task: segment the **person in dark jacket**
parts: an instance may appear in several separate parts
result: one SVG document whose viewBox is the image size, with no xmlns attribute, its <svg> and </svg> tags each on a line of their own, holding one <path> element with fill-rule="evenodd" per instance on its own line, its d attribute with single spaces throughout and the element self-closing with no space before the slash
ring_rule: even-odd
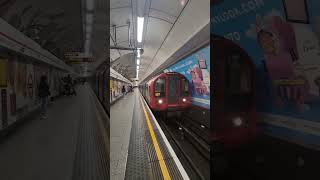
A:
<svg viewBox="0 0 320 180">
<path fill-rule="evenodd" d="M 123 85 L 122 89 L 122 93 L 125 94 L 126 92 L 125 86 Z"/>
<path fill-rule="evenodd" d="M 50 94 L 50 89 L 47 81 L 47 77 L 43 75 L 43 77 L 42 75 L 40 79 L 39 90 L 39 96 L 41 100 L 41 106 L 42 114 L 42 118 L 46 118 L 46 113 L 48 101 L 48 97 Z"/>
</svg>

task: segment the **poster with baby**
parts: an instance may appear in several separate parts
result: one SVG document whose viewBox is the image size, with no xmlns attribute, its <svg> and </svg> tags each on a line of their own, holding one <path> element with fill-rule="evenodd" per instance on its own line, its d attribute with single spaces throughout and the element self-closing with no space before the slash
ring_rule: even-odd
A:
<svg viewBox="0 0 320 180">
<path fill-rule="evenodd" d="M 215 12 L 211 20 L 211 25 L 214 27 L 211 33 L 224 37 L 231 40 L 236 44 L 244 49 L 251 58 L 256 67 L 256 71 L 258 102 L 258 110 L 263 112 L 307 118 L 317 118 L 314 114 L 320 110 L 320 106 L 316 105 L 320 102 L 320 69 L 319 22 L 320 12 L 316 9 L 320 6 L 320 2 L 316 0 L 302 0 L 297 3 L 287 0 L 277 1 L 255 0 L 247 0 L 239 1 L 225 0 L 211 9 Z M 300 13 L 296 13 L 298 9 Z"/>
<path fill-rule="evenodd" d="M 210 107 L 210 46 L 207 46 L 195 52 L 171 66 L 164 71 L 169 72 L 177 72 L 185 76 L 189 80 L 193 104 L 199 106 L 209 109 Z"/>
</svg>

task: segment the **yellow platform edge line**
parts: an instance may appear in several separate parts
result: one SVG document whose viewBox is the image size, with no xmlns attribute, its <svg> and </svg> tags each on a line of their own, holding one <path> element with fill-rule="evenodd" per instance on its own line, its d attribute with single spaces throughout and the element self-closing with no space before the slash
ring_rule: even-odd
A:
<svg viewBox="0 0 320 180">
<path fill-rule="evenodd" d="M 145 107 L 140 95 L 140 99 L 143 109 L 146 119 L 148 126 L 148 127 L 152 140 L 156 153 L 160 166 L 163 176 L 165 180 L 171 180 L 171 178 L 170 176 L 166 165 L 161 151 L 154 131 L 148 114 Z"/>
</svg>

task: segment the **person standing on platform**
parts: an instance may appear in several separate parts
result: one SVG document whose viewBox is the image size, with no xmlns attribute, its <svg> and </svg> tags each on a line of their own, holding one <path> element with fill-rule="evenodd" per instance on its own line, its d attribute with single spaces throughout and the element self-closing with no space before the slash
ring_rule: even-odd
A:
<svg viewBox="0 0 320 180">
<path fill-rule="evenodd" d="M 42 116 L 40 117 L 44 119 L 48 117 L 46 115 L 48 100 L 48 96 L 50 96 L 50 89 L 47 81 L 47 77 L 44 75 L 42 76 L 41 77 L 39 87 L 39 96 L 41 100 L 41 114 Z"/>
<path fill-rule="evenodd" d="M 125 86 L 123 84 L 122 90 L 122 94 L 125 95 L 126 91 Z"/>
</svg>

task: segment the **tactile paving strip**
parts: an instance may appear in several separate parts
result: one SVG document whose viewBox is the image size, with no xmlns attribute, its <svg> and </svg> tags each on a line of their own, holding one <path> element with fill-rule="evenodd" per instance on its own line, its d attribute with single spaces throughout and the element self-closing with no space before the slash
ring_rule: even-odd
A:
<svg viewBox="0 0 320 180">
<path fill-rule="evenodd" d="M 131 133 L 129 148 L 128 161 L 127 159 L 126 178 L 124 179 L 147 179 L 162 180 L 163 178 L 162 172 L 160 167 L 159 162 L 147 125 L 144 112 L 141 104 L 140 97 L 136 97 Z M 178 180 L 183 179 L 179 171 L 179 170 L 171 156 L 168 149 L 161 136 L 159 131 L 151 118 L 150 114 L 148 114 L 160 147 L 164 160 L 169 172 L 170 176 L 172 180 Z"/>
<path fill-rule="evenodd" d="M 127 180 L 144 180 L 142 179 L 150 180 L 150 167 L 147 160 L 145 144 L 144 132 L 146 128 L 144 122 L 140 120 L 143 119 L 143 114 L 141 114 L 141 109 L 136 96 L 134 108 L 135 108 L 133 115 L 132 125 L 130 138 L 129 149 L 128 157 L 127 162 L 125 178 Z"/>
<path fill-rule="evenodd" d="M 165 143 L 160 134 L 159 130 L 154 128 L 154 131 L 157 138 L 160 149 L 161 149 L 162 155 L 172 180 L 182 180 L 183 178 L 170 153 Z M 156 154 L 155 149 L 154 149 L 150 135 L 146 135 L 146 142 L 148 149 L 148 153 L 149 161 L 151 164 L 152 169 L 153 171 L 154 177 L 158 177 L 158 172 L 159 170 L 162 175 L 161 171 Z M 155 124 L 153 123 L 152 123 L 153 125 Z M 150 132 L 145 132 L 148 133 Z"/>
<path fill-rule="evenodd" d="M 172 157 L 167 146 L 164 141 L 154 121 L 152 119 L 151 122 L 151 123 L 154 130 L 156 136 L 158 140 L 159 145 L 169 172 L 171 179 L 176 180 L 183 180 L 183 178 L 177 166 L 172 158 Z M 148 114 L 151 119 L 152 118 L 152 117 L 149 111 Z M 150 136 L 147 136 L 148 139 L 150 139 Z M 154 148 L 151 150 L 155 151 Z M 150 141 L 152 140 L 148 140 L 146 141 Z M 154 151 L 153 153 L 155 153 Z M 152 154 L 151 152 L 150 154 Z M 149 156 L 150 158 L 150 155 Z"/>
<path fill-rule="evenodd" d="M 73 175 L 72 180 L 106 180 L 110 179 L 109 169 L 108 162 L 107 162 L 109 158 L 104 146 L 102 136 L 98 133 L 100 129 L 98 129 L 95 115 L 97 115 L 92 112 L 96 112 L 91 108 L 96 108 L 90 103 L 89 96 L 84 100 L 81 112 L 81 117 L 79 127 L 77 144 L 75 158 L 74 162 Z"/>
</svg>

